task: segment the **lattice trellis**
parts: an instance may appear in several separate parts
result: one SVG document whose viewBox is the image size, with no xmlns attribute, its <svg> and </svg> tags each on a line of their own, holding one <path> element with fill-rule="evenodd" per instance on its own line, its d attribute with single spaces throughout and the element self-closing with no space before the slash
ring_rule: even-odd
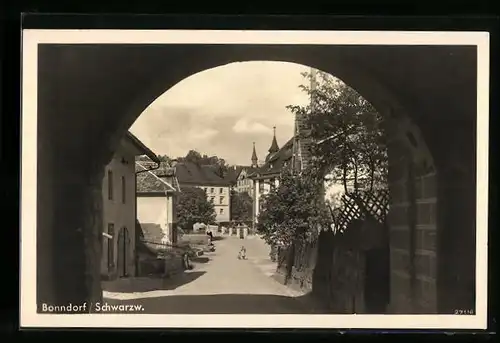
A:
<svg viewBox="0 0 500 343">
<path fill-rule="evenodd" d="M 361 193 L 354 195 L 355 198 L 361 207 L 365 209 L 366 212 L 374 218 L 381 223 L 385 222 L 389 207 L 389 191 L 386 189 L 381 189 L 374 191 L 362 191 Z"/>
<path fill-rule="evenodd" d="M 389 207 L 389 192 L 386 188 L 374 191 L 359 191 L 355 193 L 348 193 L 343 195 L 341 199 L 342 206 L 339 208 L 334 216 L 335 232 L 344 232 L 352 221 L 358 219 L 363 219 L 367 216 L 371 216 L 379 222 L 385 223 Z"/>
</svg>

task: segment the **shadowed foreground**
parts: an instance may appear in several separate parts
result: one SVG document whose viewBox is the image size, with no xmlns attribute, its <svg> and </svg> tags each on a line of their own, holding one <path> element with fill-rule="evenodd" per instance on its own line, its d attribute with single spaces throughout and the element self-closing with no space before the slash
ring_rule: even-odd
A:
<svg viewBox="0 0 500 343">
<path fill-rule="evenodd" d="M 193 271 L 188 273 L 184 273 L 171 278 L 165 279 L 161 277 L 128 278 L 102 282 L 103 289 L 108 292 L 127 293 L 141 293 L 162 290 L 168 291 L 169 290 L 174 290 L 184 285 L 194 281 L 206 273 L 203 271 Z"/>
<path fill-rule="evenodd" d="M 305 314 L 313 312 L 308 296 L 300 292 L 295 292 L 275 280 L 272 276 L 276 268 L 275 263 L 269 261 L 269 247 L 261 240 L 256 238 L 252 239 L 242 240 L 235 238 L 227 238 L 216 243 L 216 251 L 193 260 L 194 269 L 168 279 L 156 278 L 124 279 L 103 284 L 105 301 L 110 305 L 125 305 L 116 311 L 121 311 L 125 308 L 140 308 L 136 312 L 144 314 Z M 245 245 L 247 252 L 247 260 L 241 260 L 237 258 L 241 245 Z"/>
<path fill-rule="evenodd" d="M 111 305 L 142 305 L 143 309 L 140 313 L 145 314 L 249 314 L 306 314 L 311 313 L 296 298 L 292 297 L 273 295 L 218 294 L 216 295 L 176 295 L 125 300 L 111 299 L 104 300 Z"/>
</svg>

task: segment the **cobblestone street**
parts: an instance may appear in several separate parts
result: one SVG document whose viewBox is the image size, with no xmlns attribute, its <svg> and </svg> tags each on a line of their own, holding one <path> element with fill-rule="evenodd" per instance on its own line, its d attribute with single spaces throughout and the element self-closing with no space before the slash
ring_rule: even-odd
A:
<svg viewBox="0 0 500 343">
<path fill-rule="evenodd" d="M 105 301 L 112 304 L 142 305 L 145 310 L 141 313 L 216 314 L 291 314 L 310 313 L 304 304 L 299 300 L 303 294 L 289 289 L 272 278 L 276 266 L 269 259 L 269 248 L 259 237 L 252 237 L 242 240 L 233 237 L 229 237 L 215 242 L 216 251 L 202 256 L 191 271 L 160 282 L 156 281 L 157 286 L 153 290 L 125 293 L 118 293 L 104 292 Z M 247 260 L 239 260 L 237 256 L 242 244 L 247 248 Z"/>
</svg>

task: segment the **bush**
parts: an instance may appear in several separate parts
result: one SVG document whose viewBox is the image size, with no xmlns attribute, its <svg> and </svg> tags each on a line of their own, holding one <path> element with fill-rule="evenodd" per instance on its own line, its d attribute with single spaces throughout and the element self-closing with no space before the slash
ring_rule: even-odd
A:
<svg viewBox="0 0 500 343">
<path fill-rule="evenodd" d="M 317 171 L 311 168 L 302 172 L 299 176 L 289 172 L 284 172 L 279 179 L 279 185 L 269 193 L 263 196 L 263 205 L 258 217 L 257 230 L 261 233 L 268 244 L 289 247 L 295 240 L 306 241 L 311 241 L 317 238 L 318 229 L 328 225 L 329 216 L 322 197 L 321 188 L 322 184 Z"/>
</svg>

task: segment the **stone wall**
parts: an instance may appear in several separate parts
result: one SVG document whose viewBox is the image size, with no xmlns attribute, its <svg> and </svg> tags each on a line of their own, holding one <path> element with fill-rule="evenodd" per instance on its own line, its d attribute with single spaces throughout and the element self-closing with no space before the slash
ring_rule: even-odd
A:
<svg viewBox="0 0 500 343">
<path fill-rule="evenodd" d="M 390 209 L 388 217 L 390 229 L 391 297 L 390 313 L 437 313 L 437 284 L 436 277 L 437 259 L 436 242 L 437 228 L 436 215 L 437 211 L 436 184 L 436 171 L 429 156 L 420 156 L 411 149 L 423 149 L 423 142 L 419 142 L 415 139 L 416 133 L 407 131 L 408 141 L 394 140 L 388 145 L 389 159 L 389 188 L 391 196 Z"/>
<path fill-rule="evenodd" d="M 317 241 L 312 243 L 297 242 L 295 246 L 294 261 L 290 271 L 290 275 L 288 277 L 287 282 L 290 286 L 301 290 L 305 292 L 312 292 L 314 266 L 315 268 L 317 253 Z M 284 266 L 281 270 L 286 270 L 286 266 Z"/>
<path fill-rule="evenodd" d="M 301 290 L 305 293 L 311 293 L 315 299 L 319 301 L 325 312 L 343 314 L 366 313 L 364 294 L 365 278 L 365 255 L 361 250 L 353 249 L 348 240 L 334 236 L 333 232 L 329 230 L 320 234 L 317 241 L 311 244 L 303 244 L 301 248 L 296 248 L 293 267 L 287 264 L 290 251 L 281 250 L 281 254 L 285 261 L 277 270 L 278 280 L 292 288 Z"/>
</svg>

